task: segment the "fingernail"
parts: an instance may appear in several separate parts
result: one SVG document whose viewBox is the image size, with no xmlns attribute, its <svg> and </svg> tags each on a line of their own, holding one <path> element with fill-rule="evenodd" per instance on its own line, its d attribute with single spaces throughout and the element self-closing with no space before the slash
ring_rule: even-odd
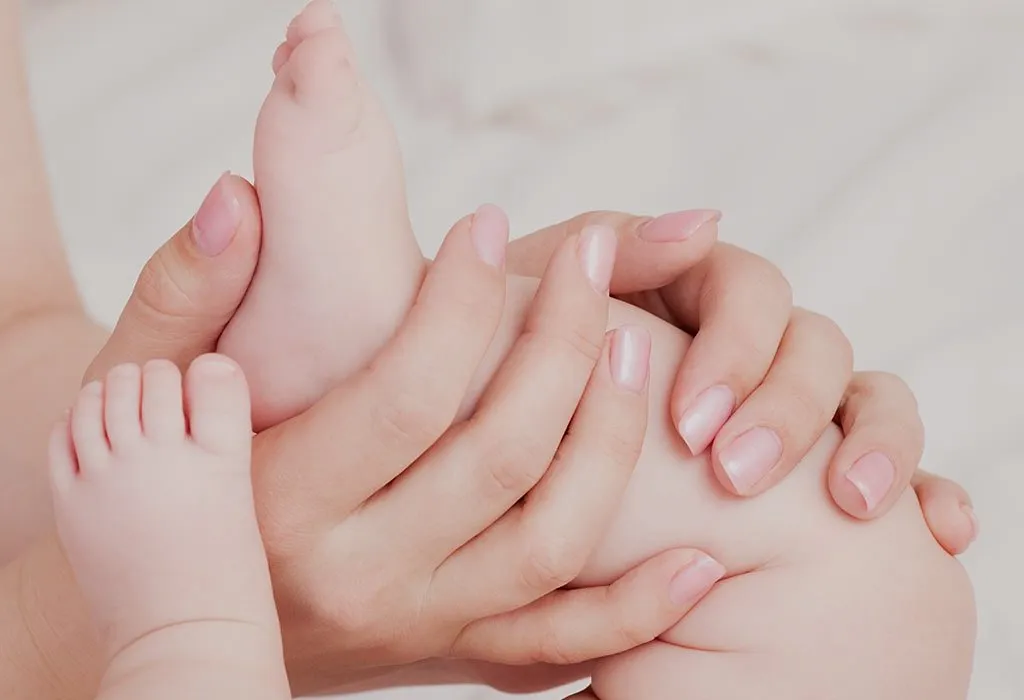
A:
<svg viewBox="0 0 1024 700">
<path fill-rule="evenodd" d="M 690 238 L 705 227 L 722 219 L 722 212 L 715 210 L 701 209 L 669 213 L 646 222 L 639 231 L 639 239 L 649 242 L 681 242 Z"/>
<path fill-rule="evenodd" d="M 493 204 L 484 204 L 474 214 L 471 225 L 471 238 L 478 257 L 486 264 L 499 269 L 504 266 L 509 235 L 509 227 L 507 217 L 503 210 Z"/>
<path fill-rule="evenodd" d="M 690 408 L 684 413 L 677 426 L 678 432 L 690 450 L 692 454 L 697 455 L 701 453 L 710 445 L 721 428 L 732 414 L 736 402 L 734 392 L 726 385 L 717 385 L 702 392 Z"/>
<path fill-rule="evenodd" d="M 884 499 L 892 487 L 895 479 L 895 467 L 889 458 L 880 452 L 874 452 L 866 455 L 857 460 L 847 473 L 846 478 L 859 492 L 863 498 L 868 512 L 873 511 Z"/>
<path fill-rule="evenodd" d="M 204 200 L 193 220 L 191 231 L 193 241 L 197 249 L 204 255 L 215 258 L 228 248 L 235 236 L 241 219 L 240 204 L 227 188 L 226 183 L 229 174 L 225 172 L 213 187 Z"/>
<path fill-rule="evenodd" d="M 746 494 L 769 473 L 782 456 L 783 447 L 780 439 L 775 431 L 768 428 L 758 427 L 748 431 L 732 442 L 719 456 L 723 468 L 737 493 Z"/>
<path fill-rule="evenodd" d="M 723 565 L 707 555 L 699 553 L 688 564 L 681 569 L 671 581 L 669 595 L 670 599 L 674 605 L 683 606 L 692 603 L 700 598 L 710 590 L 712 586 L 724 577 L 726 569 Z"/>
<path fill-rule="evenodd" d="M 969 540 L 969 542 L 973 544 L 978 538 L 980 534 L 980 523 L 972 507 L 967 505 L 961 506 L 961 510 L 969 520 L 971 525 L 971 534 Z"/>
<path fill-rule="evenodd" d="M 613 332 L 610 350 L 610 364 L 613 381 L 620 387 L 636 393 L 641 393 L 647 385 L 651 347 L 651 338 L 647 330 L 636 326 L 623 326 Z"/>
<path fill-rule="evenodd" d="M 593 225 L 585 227 L 581 233 L 578 246 L 579 258 L 585 274 L 595 290 L 603 294 L 608 293 L 615 259 L 617 240 L 614 230 L 606 226 Z"/>
</svg>

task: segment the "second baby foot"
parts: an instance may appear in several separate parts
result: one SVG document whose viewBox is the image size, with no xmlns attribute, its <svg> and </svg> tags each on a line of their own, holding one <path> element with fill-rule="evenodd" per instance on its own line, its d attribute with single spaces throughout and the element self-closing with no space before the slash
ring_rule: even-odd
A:
<svg viewBox="0 0 1024 700">
<path fill-rule="evenodd" d="M 244 303 L 221 339 L 219 350 L 239 361 L 250 380 L 254 426 L 258 431 L 297 414 L 316 401 L 334 383 L 362 367 L 391 336 L 414 301 L 426 267 L 408 221 L 401 156 L 394 132 L 380 105 L 356 71 L 351 46 L 331 1 L 314 0 L 289 26 L 286 39 L 273 58 L 276 79 L 259 116 L 254 147 L 255 181 L 263 213 L 264 237 L 258 271 Z"/>
<path fill-rule="evenodd" d="M 265 639 L 277 639 L 276 621 L 267 563 L 258 531 L 251 487 L 249 402 L 243 373 L 227 357 L 207 356 L 196 360 L 184 379 L 172 362 L 154 361 L 144 367 L 123 364 L 111 370 L 105 380 L 84 386 L 70 415 L 55 428 L 50 445 L 51 476 L 58 533 L 79 584 L 112 656 L 163 630 L 210 621 L 232 621 L 263 630 Z"/>
</svg>

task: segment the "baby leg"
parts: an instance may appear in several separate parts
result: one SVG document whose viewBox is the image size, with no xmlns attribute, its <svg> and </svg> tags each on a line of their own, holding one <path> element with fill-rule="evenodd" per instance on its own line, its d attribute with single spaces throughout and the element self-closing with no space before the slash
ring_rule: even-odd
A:
<svg viewBox="0 0 1024 700">
<path fill-rule="evenodd" d="M 268 568 L 256 521 L 249 468 L 251 437 L 248 394 L 241 370 L 226 358 L 210 356 L 195 361 L 184 379 L 170 362 L 150 362 L 144 369 L 128 364 L 112 369 L 105 381 L 84 386 L 69 418 L 57 426 L 51 439 L 51 476 L 58 533 L 108 652 L 109 663 L 98 697 L 104 700 L 206 698 L 282 700 L 290 697 Z"/>
<path fill-rule="evenodd" d="M 252 391 L 254 428 L 260 430 L 297 414 L 316 401 L 332 384 L 363 366 L 391 336 L 414 301 L 426 267 L 408 221 L 401 156 L 392 127 L 375 97 L 358 75 L 348 40 L 330 0 L 314 0 L 293 22 L 274 59 L 275 81 L 258 119 L 254 148 L 254 170 L 264 223 L 263 245 L 256 275 L 244 303 L 222 337 L 218 350 L 237 360 L 246 372 Z"/>
<path fill-rule="evenodd" d="M 642 326 L 651 332 L 650 416 L 642 454 L 617 515 L 573 585 L 607 585 L 647 559 L 670 548 L 685 546 L 702 548 L 725 566 L 727 576 L 682 622 L 656 642 L 598 665 L 593 688 L 604 700 L 667 699 L 851 700 L 964 699 L 970 676 L 974 634 L 974 608 L 971 587 L 961 566 L 938 546 L 927 529 L 914 495 L 908 492 L 890 515 L 868 524 L 852 520 L 835 508 L 827 489 L 827 468 L 842 435 L 832 425 L 790 476 L 769 492 L 754 499 L 734 498 L 718 485 L 706 455 L 692 457 L 671 424 L 668 407 L 674 376 L 690 342 L 688 336 L 637 308 L 612 302 L 610 324 Z M 484 371 L 491 372 L 516 336 L 536 285 L 533 281 L 511 278 L 506 316 Z"/>
<path fill-rule="evenodd" d="M 827 549 L 794 551 L 750 572 L 735 572 L 715 588 L 691 614 L 659 640 L 597 664 L 592 682 L 601 700 L 704 698 L 719 700 L 821 700 L 904 700 L 909 699 L 964 700 L 967 695 L 973 657 L 974 611 L 970 585 L 961 567 L 930 541 L 915 499 L 909 495 L 890 516 L 894 523 L 846 523 L 848 527 L 867 530 L 846 532 L 825 525 Z"/>
</svg>

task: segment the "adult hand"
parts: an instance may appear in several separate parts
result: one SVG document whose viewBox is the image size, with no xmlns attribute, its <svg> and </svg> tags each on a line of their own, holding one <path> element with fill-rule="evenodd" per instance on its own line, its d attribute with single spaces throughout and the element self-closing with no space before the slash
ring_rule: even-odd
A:
<svg viewBox="0 0 1024 700">
<path fill-rule="evenodd" d="M 722 575 L 715 563 L 694 551 L 671 551 L 655 557 L 609 587 L 569 591 L 557 590 L 576 577 L 613 516 L 639 454 L 645 432 L 649 339 L 641 329 L 625 328 L 606 336 L 607 294 L 615 247 L 614 232 L 600 229 L 567 238 L 554 253 L 522 335 L 469 421 L 451 425 L 501 318 L 505 288 L 503 264 L 507 222 L 498 210 L 487 207 L 453 227 L 402 330 L 369 368 L 346 381 L 306 413 L 261 434 L 256 441 L 256 479 L 259 511 L 285 629 L 285 647 L 291 668 L 300 694 L 343 683 L 354 669 L 446 657 L 521 665 L 541 662 L 568 664 L 600 657 L 650 641 L 670 626 Z"/>
<path fill-rule="evenodd" d="M 719 569 L 699 551 L 673 550 L 653 558 L 607 588 L 555 591 L 574 577 L 612 516 L 638 455 L 646 424 L 647 337 L 636 328 L 605 335 L 607 288 L 615 247 L 612 232 L 564 242 L 544 281 L 527 330 L 472 420 L 449 430 L 449 423 L 498 323 L 503 306 L 506 223 L 500 212 L 487 209 L 453 228 L 402 331 L 369 368 L 337 388 L 306 413 L 254 438 L 254 478 L 262 527 L 273 571 L 294 691 L 304 693 L 334 689 L 422 658 L 453 656 L 512 664 L 543 662 L 567 664 L 619 652 L 651 640 L 673 624 L 713 585 Z M 213 189 L 194 221 L 180 231 L 147 266 L 107 346 L 90 367 L 86 379 L 99 377 L 116 364 L 168 357 L 183 366 L 212 348 L 248 288 L 260 245 L 259 213 L 254 193 L 244 179 L 224 178 Z M 542 667 L 532 682 L 553 685 L 583 672 Z M 445 680 L 475 677 L 476 666 L 451 663 L 460 675 Z"/>
<path fill-rule="evenodd" d="M 907 386 L 895 376 L 878 373 L 852 373 L 852 352 L 848 340 L 830 319 L 793 306 L 789 283 L 776 267 L 756 255 L 716 241 L 718 212 L 692 211 L 651 218 L 611 212 L 590 212 L 511 243 L 507 265 L 511 273 L 536 276 L 560 242 L 591 224 L 612 226 L 619 236 L 619 254 L 611 285 L 612 293 L 693 334 L 696 338 L 682 363 L 672 397 L 671 412 L 682 438 L 695 455 L 710 447 L 715 471 L 724 488 L 739 495 L 753 496 L 780 482 L 806 453 L 828 423 L 834 420 L 844 429 L 845 440 L 830 465 L 829 486 L 835 502 L 852 517 L 868 519 L 886 514 L 912 480 L 933 536 L 951 553 L 961 553 L 976 536 L 977 526 L 967 493 L 951 482 L 916 471 L 923 449 L 923 430 L 914 397 Z"/>
</svg>

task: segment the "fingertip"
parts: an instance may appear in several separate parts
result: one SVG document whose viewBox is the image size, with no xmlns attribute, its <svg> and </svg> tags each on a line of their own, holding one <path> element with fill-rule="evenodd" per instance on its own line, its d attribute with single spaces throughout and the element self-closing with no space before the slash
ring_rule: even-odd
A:
<svg viewBox="0 0 1024 700">
<path fill-rule="evenodd" d="M 888 500 L 897 479 L 897 471 L 893 460 L 880 451 L 873 451 L 857 459 L 844 474 L 844 479 L 852 485 L 860 498 L 861 506 L 868 517 L 873 517 L 879 514 L 883 503 Z"/>
<path fill-rule="evenodd" d="M 470 226 L 470 234 L 474 248 L 479 259 L 486 264 L 499 270 L 504 268 L 509 237 L 509 221 L 505 212 L 497 206 L 492 204 L 483 204 L 472 216 Z"/>
<path fill-rule="evenodd" d="M 792 460 L 784 460 L 785 445 L 781 436 L 775 429 L 762 425 L 750 428 L 738 435 L 727 429 L 719 433 L 713 445 L 713 460 L 715 471 L 723 485 L 732 493 L 749 498 L 762 493 L 786 476 L 795 466 Z"/>
<path fill-rule="evenodd" d="M 716 385 L 701 392 L 689 405 L 677 400 L 673 399 L 673 419 L 678 433 L 693 455 L 702 454 L 711 444 L 734 412 L 736 405 L 736 396 L 733 390 L 725 385 Z M 676 395 L 683 393 L 677 385 Z"/>
<path fill-rule="evenodd" d="M 710 209 L 700 209 L 673 212 L 642 221 L 635 229 L 635 237 L 643 242 L 658 243 L 675 243 L 693 240 L 698 236 L 708 237 L 712 240 L 717 239 L 718 224 L 722 217 L 722 211 Z"/>
<path fill-rule="evenodd" d="M 669 598 L 674 605 L 682 609 L 689 609 L 706 595 L 718 581 L 725 577 L 727 571 L 725 566 L 707 554 L 698 551 L 688 552 L 688 557 L 685 563 L 678 568 L 669 585 Z"/>
<path fill-rule="evenodd" d="M 261 217 L 255 190 L 246 179 L 224 172 L 211 188 L 198 209 L 187 231 L 189 244 L 201 258 L 215 258 L 221 256 L 228 250 L 258 241 L 261 227 Z"/>
</svg>

